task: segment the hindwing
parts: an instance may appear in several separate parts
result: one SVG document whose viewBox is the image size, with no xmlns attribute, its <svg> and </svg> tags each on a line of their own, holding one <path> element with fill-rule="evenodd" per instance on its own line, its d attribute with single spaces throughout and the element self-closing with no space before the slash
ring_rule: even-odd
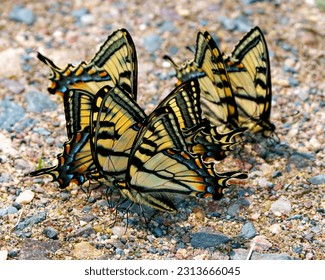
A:
<svg viewBox="0 0 325 280">
<path fill-rule="evenodd" d="M 90 144 L 90 135 L 89 130 L 82 133 L 78 133 L 74 134 L 70 140 L 64 143 L 63 152 L 57 156 L 58 161 L 57 165 L 52 167 L 40 169 L 30 173 L 31 177 L 32 176 L 46 175 L 47 174 L 52 176 L 53 180 L 59 183 L 59 187 L 63 189 L 69 186 L 70 182 L 76 183 L 77 185 L 81 185 L 90 179 L 100 179 L 101 175 L 98 173 L 97 168 L 93 161 L 91 149 Z"/>
</svg>

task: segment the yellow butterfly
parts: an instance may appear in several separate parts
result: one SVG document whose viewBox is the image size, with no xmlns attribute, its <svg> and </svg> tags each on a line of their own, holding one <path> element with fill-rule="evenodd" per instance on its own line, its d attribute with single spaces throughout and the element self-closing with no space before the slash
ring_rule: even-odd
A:
<svg viewBox="0 0 325 280">
<path fill-rule="evenodd" d="M 197 39 L 195 56 L 193 60 L 184 63 L 179 67 L 172 61 L 170 57 L 165 56 L 176 69 L 176 77 L 179 79 L 178 84 L 194 77 L 198 78 L 201 82 L 202 88 L 206 93 L 205 97 L 202 97 L 203 110 L 211 122 L 219 126 L 227 126 L 234 129 L 240 127 L 249 129 L 253 133 L 262 132 L 264 136 L 270 136 L 275 130 L 275 126 L 270 122 L 271 102 L 272 93 L 271 90 L 271 78 L 269 56 L 265 39 L 260 29 L 256 26 L 241 39 L 230 56 L 222 58 L 222 54 L 216 44 L 211 35 L 206 31 L 203 35 L 199 31 Z M 204 106 L 205 98 L 208 106 Z M 210 86 L 212 81 L 214 89 Z"/>
<path fill-rule="evenodd" d="M 182 66 L 177 66 L 170 57 L 166 56 L 164 57 L 169 60 L 176 69 L 176 77 L 179 79 L 178 84 L 193 78 L 194 77 L 198 79 L 201 87 L 201 100 L 203 115 L 214 125 L 218 128 L 220 132 L 226 132 L 238 128 L 238 116 L 237 109 L 225 64 L 221 52 L 208 32 L 203 33 L 199 32 L 197 36 L 196 49 L 195 55 L 193 60 L 185 62 Z"/>
<path fill-rule="evenodd" d="M 48 89 L 50 93 L 62 96 L 64 105 L 65 112 L 68 141 L 64 143 L 64 151 L 58 155 L 58 162 L 57 166 L 36 170 L 30 174 L 33 176 L 48 174 L 52 176 L 54 181 L 59 183 L 60 188 L 64 188 L 68 186 L 70 182 L 74 182 L 79 185 L 90 179 L 99 179 L 102 177 L 93 161 L 93 149 L 90 144 L 91 110 L 96 95 L 99 90 L 106 86 L 114 87 L 117 85 L 121 88 L 133 98 L 136 99 L 137 95 L 137 60 L 135 47 L 132 38 L 126 29 L 120 29 L 111 34 L 94 57 L 89 63 L 82 62 L 76 67 L 70 64 L 63 69 L 59 68 L 49 59 L 39 53 L 38 58 L 50 67 L 52 72 L 50 79 L 51 83 Z"/>
</svg>

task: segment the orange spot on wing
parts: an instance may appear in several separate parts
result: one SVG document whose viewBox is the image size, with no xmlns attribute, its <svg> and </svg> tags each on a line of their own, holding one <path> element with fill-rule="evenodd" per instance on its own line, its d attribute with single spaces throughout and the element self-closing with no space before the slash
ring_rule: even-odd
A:
<svg viewBox="0 0 325 280">
<path fill-rule="evenodd" d="M 68 69 L 63 73 L 63 75 L 68 76 L 70 76 L 71 75 L 71 71 L 72 70 Z"/>
<path fill-rule="evenodd" d="M 237 68 L 241 69 L 245 68 L 243 64 L 242 63 L 238 63 L 240 64 L 237 64 Z"/>
<path fill-rule="evenodd" d="M 81 135 L 82 134 L 78 133 L 76 135 L 76 139 L 75 137 L 77 144 L 79 142 L 81 138 Z"/>
<path fill-rule="evenodd" d="M 108 73 L 105 71 L 101 72 L 99 74 L 100 77 L 104 77 L 108 76 Z"/>
<path fill-rule="evenodd" d="M 78 76 L 82 74 L 84 72 L 84 68 L 83 67 L 79 67 L 77 71 L 76 72 L 76 76 Z"/>
<path fill-rule="evenodd" d="M 190 156 L 186 153 L 182 152 L 181 154 L 183 157 L 184 158 L 188 160 L 189 158 L 190 160 Z"/>
<path fill-rule="evenodd" d="M 198 167 L 202 169 L 203 168 L 202 164 L 199 159 L 200 158 L 196 158 L 195 161 Z"/>
<path fill-rule="evenodd" d="M 67 154 L 69 154 L 71 149 L 69 148 L 71 148 L 70 145 L 66 145 L 65 149 Z"/>
</svg>

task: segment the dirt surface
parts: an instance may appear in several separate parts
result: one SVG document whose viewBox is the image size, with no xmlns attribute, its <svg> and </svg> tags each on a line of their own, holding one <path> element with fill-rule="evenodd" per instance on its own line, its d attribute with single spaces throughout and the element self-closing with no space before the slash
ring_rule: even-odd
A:
<svg viewBox="0 0 325 280">
<path fill-rule="evenodd" d="M 29 1 L 2 1 L 0 13 L 0 128 L 0 255 L 2 259 L 244 259 L 254 240 L 253 259 L 324 259 L 325 253 L 324 215 L 325 203 L 324 194 L 325 172 L 324 168 L 325 84 L 324 70 L 325 62 L 325 15 L 323 10 L 312 1 L 182 1 L 102 1 L 72 2 L 50 0 L 45 2 Z M 126 28 L 131 34 L 137 48 L 139 69 L 139 103 L 148 114 L 174 87 L 173 69 L 161 57 L 168 53 L 179 63 L 194 56 L 185 47 L 195 45 L 196 32 L 207 30 L 216 36 L 221 50 L 228 53 L 246 32 L 257 24 L 263 31 L 270 49 L 273 93 L 271 118 L 282 144 L 269 147 L 261 144 L 247 145 L 239 157 L 231 156 L 221 164 L 226 169 L 240 168 L 243 162 L 251 177 L 243 183 L 230 188 L 223 199 L 218 201 L 176 198 L 179 211 L 174 215 L 147 210 L 148 225 L 137 208 L 128 215 L 123 211 L 116 212 L 108 206 L 103 189 L 94 190 L 89 197 L 78 186 L 72 185 L 65 190 L 59 190 L 49 177 L 31 178 L 25 175 L 35 169 L 40 158 L 44 158 L 46 167 L 56 164 L 56 155 L 61 152 L 66 135 L 63 105 L 59 97 L 47 93 L 49 69 L 35 58 L 38 51 L 49 57 L 59 66 L 91 59 L 108 35 L 118 28 Z M 127 232 L 125 228 L 127 217 L 129 221 Z"/>
</svg>

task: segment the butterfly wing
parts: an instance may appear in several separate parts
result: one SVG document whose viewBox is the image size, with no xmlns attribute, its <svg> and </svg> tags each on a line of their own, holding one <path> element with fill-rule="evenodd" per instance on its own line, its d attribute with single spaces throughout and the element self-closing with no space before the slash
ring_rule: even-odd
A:
<svg viewBox="0 0 325 280">
<path fill-rule="evenodd" d="M 112 34 L 101 47 L 100 49 L 93 59 L 91 60 L 90 65 L 94 65 L 100 69 L 105 70 L 111 78 L 116 86 L 117 85 L 132 96 L 136 101 L 137 97 L 137 78 L 138 70 L 136 49 L 134 43 L 130 34 L 126 29 L 119 29 Z"/>
<path fill-rule="evenodd" d="M 57 94 L 63 97 L 66 119 L 68 139 L 73 133 L 81 131 L 87 126 L 89 126 L 89 120 L 91 105 L 95 94 L 103 87 L 107 85 L 113 88 L 117 84 L 132 96 L 135 100 L 137 96 L 137 61 L 135 47 L 131 37 L 126 29 L 120 29 L 111 34 L 94 57 L 89 63 L 82 62 L 76 67 L 70 64 L 63 69 L 59 68 L 49 59 L 39 53 L 38 58 L 50 67 L 52 72 L 49 78 L 51 82 L 48 89 L 51 94 Z M 88 112 L 88 118 L 83 120 L 80 111 Z"/>
<path fill-rule="evenodd" d="M 201 88 L 201 102 L 203 114 L 205 115 L 212 124 L 218 127 L 220 132 L 226 132 L 238 127 L 238 115 L 236 106 L 225 64 L 221 53 L 217 45 L 210 34 L 207 32 L 203 33 L 199 32 L 197 36 L 195 56 L 192 61 L 185 62 L 182 66 L 178 66 L 167 56 L 165 56 L 171 63 L 176 70 L 176 77 L 179 79 L 178 84 L 194 78 L 198 78 Z"/>
<path fill-rule="evenodd" d="M 121 178 L 124 179 L 130 152 L 135 138 L 141 125 L 144 121 L 146 117 L 144 112 L 135 101 L 122 88 L 118 87 L 111 88 L 107 86 L 101 89 L 97 94 L 92 108 L 91 123 L 91 146 L 94 161 L 99 171 L 106 179 L 110 181 Z"/>
<path fill-rule="evenodd" d="M 186 143 L 180 128 L 176 115 L 170 107 L 160 107 L 153 112 L 148 118 L 144 126 L 142 126 L 138 134 L 131 152 L 125 181 L 117 182 L 122 193 L 127 195 L 134 202 L 147 205 L 160 210 L 170 212 L 176 211 L 170 203 L 166 203 L 166 199 L 160 200 L 161 194 L 182 194 L 200 197 L 212 197 L 216 199 L 222 198 L 223 190 L 227 186 L 229 178 L 244 178 L 244 174 L 236 172 L 216 173 L 212 164 L 205 164 L 200 156 L 192 154 L 188 152 Z"/>
<path fill-rule="evenodd" d="M 274 132 L 275 126 L 270 122 L 271 104 L 272 93 L 271 86 L 271 76 L 269 55 L 266 42 L 262 32 L 259 27 L 255 27 L 243 37 L 234 49 L 231 55 L 226 60 L 227 68 L 233 89 L 239 113 L 239 119 L 241 126 L 245 126 L 255 133 L 262 131 L 265 136 L 269 135 Z"/>
<path fill-rule="evenodd" d="M 212 37 L 207 31 L 203 35 L 198 33 L 197 48 L 194 61 L 206 74 L 209 79 L 212 83 L 213 87 L 209 85 L 208 80 L 202 83 L 203 92 L 202 97 L 206 104 L 202 109 L 203 111 L 208 117 L 211 122 L 217 126 L 223 125 L 224 127 L 233 129 L 238 127 L 237 123 L 238 115 L 236 106 L 225 64 L 221 52 Z"/>
<path fill-rule="evenodd" d="M 226 133 L 219 133 L 216 127 L 207 120 L 202 118 L 201 101 L 201 93 L 202 87 L 197 79 L 193 79 L 184 82 L 173 90 L 157 107 L 169 106 L 172 109 L 176 116 L 182 132 L 185 138 L 189 150 L 193 153 L 199 153 L 206 158 L 207 156 L 212 157 L 217 160 L 223 160 L 226 156 L 225 150 L 226 151 L 232 150 L 235 143 L 234 139 L 241 133 L 240 131 L 232 130 Z"/>
</svg>

